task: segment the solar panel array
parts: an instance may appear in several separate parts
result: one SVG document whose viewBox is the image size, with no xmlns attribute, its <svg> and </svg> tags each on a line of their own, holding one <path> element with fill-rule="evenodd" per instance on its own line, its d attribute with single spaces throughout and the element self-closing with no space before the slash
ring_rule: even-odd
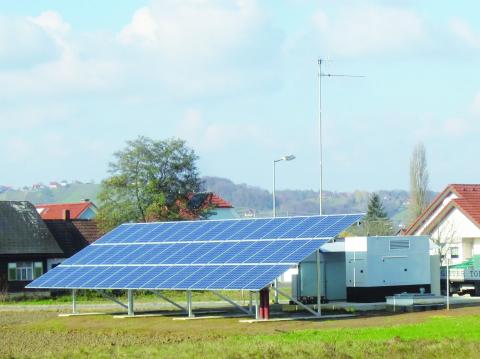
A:
<svg viewBox="0 0 480 359">
<path fill-rule="evenodd" d="M 327 241 L 360 220 L 363 215 L 332 215 L 330 216 L 315 216 L 237 220 L 216 220 L 126 224 L 118 227 L 30 284 L 27 288 L 94 289 L 163 289 L 194 290 L 237 289 L 259 290 L 271 283 L 278 276 L 307 257 Z"/>
</svg>

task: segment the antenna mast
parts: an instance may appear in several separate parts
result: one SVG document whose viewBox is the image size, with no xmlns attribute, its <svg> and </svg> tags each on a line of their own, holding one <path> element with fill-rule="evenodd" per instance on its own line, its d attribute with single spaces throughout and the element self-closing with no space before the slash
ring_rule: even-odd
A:
<svg viewBox="0 0 480 359">
<path fill-rule="evenodd" d="M 322 115 L 321 92 L 321 80 L 322 74 L 321 69 L 322 59 L 319 58 L 318 61 L 318 125 L 319 147 L 319 164 L 320 172 L 319 195 L 319 214 L 323 216 L 323 157 L 322 126 Z"/>
<path fill-rule="evenodd" d="M 318 58 L 318 124 L 319 146 L 319 166 L 320 170 L 319 205 L 319 214 L 323 216 L 323 157 L 322 118 L 322 101 L 321 103 L 322 96 L 321 77 L 351 77 L 355 78 L 366 77 L 359 75 L 337 74 L 322 73 L 321 66 L 325 60 Z"/>
</svg>

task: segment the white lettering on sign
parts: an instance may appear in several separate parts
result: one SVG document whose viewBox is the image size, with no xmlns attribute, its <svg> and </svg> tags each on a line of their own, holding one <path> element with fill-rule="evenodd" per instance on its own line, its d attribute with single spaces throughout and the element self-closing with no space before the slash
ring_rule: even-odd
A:
<svg viewBox="0 0 480 359">
<path fill-rule="evenodd" d="M 450 269 L 449 274 L 449 279 L 455 281 L 480 280 L 480 269 Z M 441 271 L 441 278 L 444 279 L 447 277 L 446 268 L 442 268 Z"/>
</svg>

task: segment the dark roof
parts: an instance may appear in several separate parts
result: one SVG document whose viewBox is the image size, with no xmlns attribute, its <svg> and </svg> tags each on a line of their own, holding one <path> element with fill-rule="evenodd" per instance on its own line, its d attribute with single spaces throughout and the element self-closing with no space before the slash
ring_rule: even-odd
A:
<svg viewBox="0 0 480 359">
<path fill-rule="evenodd" d="M 62 249 L 67 257 L 71 256 L 93 242 L 100 237 L 96 222 L 92 220 L 80 220 L 44 220 L 45 223 L 55 239 Z"/>
<path fill-rule="evenodd" d="M 56 254 L 63 255 L 63 252 L 49 231 L 32 204 L 25 201 L 0 201 L 0 254 Z"/>
</svg>

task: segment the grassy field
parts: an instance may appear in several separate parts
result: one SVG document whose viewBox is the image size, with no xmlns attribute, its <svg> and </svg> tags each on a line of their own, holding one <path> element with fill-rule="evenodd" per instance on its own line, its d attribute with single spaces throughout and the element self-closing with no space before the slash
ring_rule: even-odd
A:
<svg viewBox="0 0 480 359">
<path fill-rule="evenodd" d="M 320 357 L 355 358 L 374 357 L 478 357 L 480 349 L 480 308 L 471 307 L 449 311 L 438 311 L 381 316 L 361 317 L 347 320 L 274 322 L 255 324 L 238 323 L 238 319 L 175 321 L 167 317 L 120 319 L 104 316 L 59 318 L 55 312 L 0 312 L 0 356 L 12 358 L 23 357 L 57 357 L 129 358 L 133 357 L 186 358 L 299 358 Z"/>
</svg>

